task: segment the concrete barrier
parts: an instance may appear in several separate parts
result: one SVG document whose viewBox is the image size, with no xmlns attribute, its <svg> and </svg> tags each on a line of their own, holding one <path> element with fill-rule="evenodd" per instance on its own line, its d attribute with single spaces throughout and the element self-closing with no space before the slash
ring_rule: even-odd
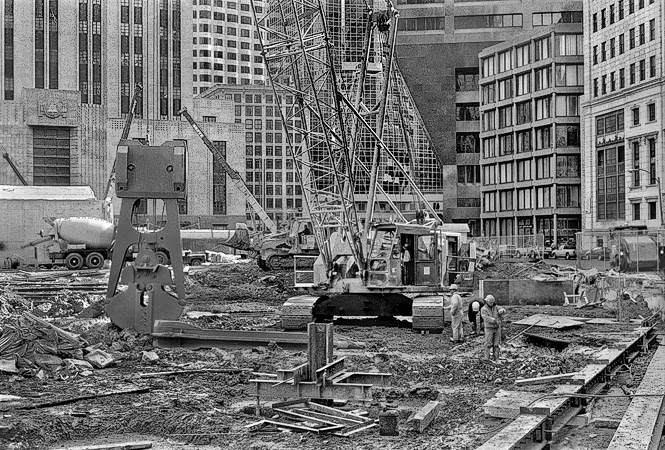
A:
<svg viewBox="0 0 665 450">
<path fill-rule="evenodd" d="M 482 298 L 491 293 L 495 298 L 498 305 L 543 305 L 562 306 L 564 303 L 564 292 L 568 294 L 572 294 L 574 289 L 572 280 L 541 281 L 517 279 L 503 280 L 488 279 L 480 281 L 480 294 Z"/>
</svg>

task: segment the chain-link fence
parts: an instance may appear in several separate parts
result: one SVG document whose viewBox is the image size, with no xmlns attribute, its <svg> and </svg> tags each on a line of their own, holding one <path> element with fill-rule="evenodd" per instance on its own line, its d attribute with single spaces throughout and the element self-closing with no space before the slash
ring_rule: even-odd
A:
<svg viewBox="0 0 665 450">
<path fill-rule="evenodd" d="M 594 268 L 602 271 L 612 269 L 623 272 L 657 272 L 665 268 L 665 230 L 620 230 L 614 231 L 595 232 L 589 231 L 576 233 L 576 249 L 577 267 L 584 270 Z"/>
<path fill-rule="evenodd" d="M 544 249 L 544 234 L 538 234 L 534 235 L 497 236 L 491 237 L 473 237 L 469 242 L 475 242 L 477 249 L 491 257 L 508 258 L 542 258 Z"/>
</svg>

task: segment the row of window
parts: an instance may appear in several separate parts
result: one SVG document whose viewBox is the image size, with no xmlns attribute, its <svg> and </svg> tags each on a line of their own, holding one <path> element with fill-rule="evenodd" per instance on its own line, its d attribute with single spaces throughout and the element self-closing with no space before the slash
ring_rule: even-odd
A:
<svg viewBox="0 0 665 450">
<path fill-rule="evenodd" d="M 290 196 L 295 195 L 299 196 L 302 195 L 302 190 L 300 185 L 285 185 L 284 188 L 281 184 L 277 185 L 268 184 L 270 185 L 264 185 L 265 189 L 265 196 L 280 196 L 284 194 Z M 247 182 L 252 183 L 254 173 L 255 175 L 261 175 L 261 172 L 247 172 Z M 261 191 L 261 186 L 254 186 L 257 188 L 257 195 L 264 195 Z"/>
<path fill-rule="evenodd" d="M 200 81 L 204 82 L 207 81 L 211 81 L 211 74 L 201 74 L 200 76 L 194 73 L 193 78 L 194 82 Z M 252 73 L 252 68 L 247 66 L 240 66 L 239 72 L 243 74 L 248 74 Z M 226 65 L 226 72 L 238 72 L 236 65 Z M 263 75 L 263 68 L 257 67 L 253 68 L 253 75 Z M 225 70 L 223 65 L 219 64 L 215 64 L 215 70 L 221 71 Z M 199 67 L 202 69 L 206 69 L 206 67 Z"/>
<path fill-rule="evenodd" d="M 617 71 L 613 71 L 600 77 L 593 78 L 593 96 L 596 97 L 607 94 L 626 87 L 626 77 L 625 68 L 622 68 Z M 647 60 L 643 59 L 638 62 L 630 64 L 628 76 L 628 84 L 633 85 L 640 81 L 645 81 L 647 78 Z M 649 56 L 648 77 L 653 78 L 657 76 L 656 63 L 656 56 Z"/>
<path fill-rule="evenodd" d="M 647 208 L 647 215 L 643 218 L 647 218 L 650 220 L 655 220 L 657 217 L 656 201 L 650 201 L 646 202 Z M 641 213 L 642 203 L 636 202 L 632 204 L 633 220 L 642 220 L 643 217 Z"/>
<path fill-rule="evenodd" d="M 551 37 L 548 36 L 543 38 L 534 40 L 533 42 L 509 49 L 488 57 L 482 58 L 481 62 L 482 70 L 482 76 L 487 77 L 514 69 L 528 64 L 532 62 L 531 56 L 533 53 L 533 62 L 543 60 L 551 57 Z M 583 55 L 583 36 L 580 34 L 559 34 L 555 36 L 554 56 L 579 56 Z"/>
<path fill-rule="evenodd" d="M 260 80 L 252 80 L 248 78 L 240 78 L 239 80 L 235 77 L 230 76 L 226 78 L 225 82 L 223 76 L 216 75 L 212 76 L 203 74 L 199 76 L 199 82 L 203 82 L 219 84 L 224 83 L 230 85 L 248 85 L 252 84 L 257 85 L 265 85 L 264 81 Z M 200 87 L 200 93 L 204 93 L 209 87 Z M 199 90 L 197 87 L 193 87 L 193 94 L 196 95 Z M 240 123 L 239 119 L 236 119 L 236 123 Z"/>
<path fill-rule="evenodd" d="M 486 132 L 518 125 L 526 124 L 536 120 L 545 120 L 553 117 L 552 96 L 546 96 L 490 110 L 484 111 L 482 114 L 481 131 Z M 556 117 L 578 117 L 580 112 L 579 103 L 580 95 L 556 95 L 554 105 L 555 103 L 554 113 Z"/>
<path fill-rule="evenodd" d="M 205 57 L 209 57 L 211 56 L 211 51 L 206 49 L 198 49 L 198 56 Z M 240 50 L 250 50 L 250 43 L 246 42 L 240 42 Z M 228 40 L 226 46 L 230 48 L 237 48 L 237 41 Z M 213 44 L 217 47 L 224 47 L 224 41 L 220 39 L 215 39 Z M 225 54 L 221 51 L 214 51 L 212 54 L 215 58 L 223 58 Z M 254 51 L 261 52 L 261 44 L 254 44 L 253 47 Z M 196 57 L 197 55 L 197 50 L 193 50 L 193 56 Z"/>
<path fill-rule="evenodd" d="M 197 0 L 192 0 L 192 5 L 196 6 L 197 4 L 203 6 L 207 6 L 224 7 L 226 2 L 226 8 L 231 9 L 237 9 L 237 2 L 233 1 L 229 1 L 225 2 L 222 0 Z M 241 3 L 239 8 L 243 11 L 249 11 L 250 5 Z M 261 2 L 261 0 L 256 0 L 257 2 Z"/>
<path fill-rule="evenodd" d="M 483 193 L 482 202 L 482 208 L 483 212 L 508 211 L 553 208 L 580 208 L 580 186 L 576 185 L 561 185 L 556 187 L 548 186 L 510 190 Z M 551 198 L 554 193 L 556 198 Z"/>
<path fill-rule="evenodd" d="M 213 12 L 203 9 L 205 10 L 193 10 L 193 18 L 197 20 L 197 14 L 199 19 L 212 19 L 220 21 L 224 21 L 234 23 L 238 23 L 250 25 L 253 23 L 252 17 L 243 15 L 239 16 L 236 14 L 217 12 Z"/>
<path fill-rule="evenodd" d="M 614 24 L 616 21 L 624 19 L 625 13 L 625 4 L 624 0 L 619 0 L 615 8 L 615 4 L 612 4 L 607 8 L 600 9 L 600 13 L 594 13 L 592 17 L 592 26 L 593 32 L 597 32 L 600 29 L 604 29 L 606 26 Z M 628 0 L 628 14 L 631 14 L 635 13 L 636 0 Z M 645 8 L 645 0 L 637 0 L 639 9 Z M 649 4 L 655 3 L 655 0 L 649 0 Z"/>
<path fill-rule="evenodd" d="M 642 150 L 639 140 L 634 140 L 630 142 L 632 152 L 633 164 L 632 176 L 633 180 L 632 185 L 634 187 L 640 187 L 642 178 L 646 175 L 648 180 L 648 184 L 654 185 L 657 181 L 656 168 L 656 138 L 648 138 L 647 143 L 648 158 L 646 162 L 648 169 L 642 167 L 645 161 L 641 158 Z"/>
<path fill-rule="evenodd" d="M 581 176 L 580 155 L 557 155 L 555 160 L 553 155 L 549 155 L 532 159 L 531 158 L 496 164 L 482 165 L 482 171 L 483 175 L 482 180 L 482 185 L 491 185 L 536 180 L 549 179 L 554 177 L 559 178 L 577 178 Z M 553 172 L 552 167 L 553 160 L 556 164 Z"/>
<path fill-rule="evenodd" d="M 625 53 L 625 33 L 621 33 L 616 37 L 611 38 L 607 41 L 593 47 L 593 64 L 595 65 L 599 63 L 615 57 L 617 53 L 617 39 L 618 41 L 618 54 L 621 55 Z M 640 24 L 637 28 L 634 27 L 629 30 L 629 49 L 633 49 L 646 43 L 646 24 Z M 654 41 L 656 38 L 656 32 L 655 19 L 649 20 L 649 41 Z"/>
<path fill-rule="evenodd" d="M 579 147 L 581 143 L 580 138 L 580 129 L 579 125 L 571 124 L 555 124 L 555 135 L 552 134 L 552 125 L 529 129 L 482 139 L 482 158 L 492 158 L 497 156 L 503 156 L 547 149 L 551 149 L 555 143 L 557 148 L 572 147 Z"/>
<path fill-rule="evenodd" d="M 209 45 L 215 42 L 215 45 L 223 45 L 221 39 L 213 39 L 209 37 L 193 37 L 193 44 L 195 45 L 199 44 L 204 45 Z M 238 36 L 238 29 L 234 27 L 226 27 L 226 35 L 231 36 Z M 249 38 L 253 35 L 250 30 L 241 28 L 239 36 L 243 38 Z M 258 39 L 255 31 L 254 33 L 254 39 Z"/>
<path fill-rule="evenodd" d="M 509 78 L 502 79 L 486 84 L 481 85 L 481 104 L 485 105 L 504 100 L 551 88 L 552 86 L 552 67 L 548 65 L 532 72 L 521 73 Z M 554 71 L 555 76 L 554 83 L 555 87 L 578 86 L 584 86 L 584 70 L 583 65 L 571 64 L 556 64 Z M 655 66 L 655 58 L 653 62 Z"/>
<path fill-rule="evenodd" d="M 214 59 L 224 59 L 224 51 L 216 51 L 212 52 L 209 50 L 193 50 L 193 57 L 209 58 L 214 55 Z M 263 63 L 263 57 L 260 55 L 253 55 L 253 63 Z M 237 53 L 227 53 L 227 59 L 237 60 Z M 242 61 L 250 61 L 250 55 L 240 54 Z M 249 50 L 249 43 L 248 46 L 246 49 Z M 246 44 L 245 42 L 241 44 Z"/>
</svg>

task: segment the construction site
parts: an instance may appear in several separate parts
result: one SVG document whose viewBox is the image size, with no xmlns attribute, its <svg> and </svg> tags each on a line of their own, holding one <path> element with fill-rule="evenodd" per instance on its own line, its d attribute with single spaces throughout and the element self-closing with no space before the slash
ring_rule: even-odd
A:
<svg viewBox="0 0 665 450">
<path fill-rule="evenodd" d="M 215 230 L 184 230 L 178 213 L 188 194 L 187 141 L 180 138 L 156 144 L 129 138 L 136 100 L 144 86 L 136 85 L 103 200 L 94 198 L 85 187 L 50 188 L 33 186 L 0 187 L 0 212 L 13 219 L 8 227 L 31 235 L 28 239 L 1 242 L 5 268 L 0 270 L 0 447 L 7 450 L 274 449 L 606 449 L 665 450 L 665 236 L 646 227 L 577 234 L 575 241 L 547 248 L 541 234 L 518 239 L 470 237 L 467 224 L 444 223 L 427 196 L 443 182 L 424 126 L 394 58 L 399 14 L 390 2 L 374 9 L 364 2 L 348 2 L 341 12 L 333 1 L 269 2 L 260 16 L 252 1 L 253 18 L 296 177 L 307 211 L 281 228 L 270 218 L 243 177 L 185 107 L 178 111 L 225 173 L 227 184 L 247 201 L 248 222 L 223 235 Z M 49 227 L 37 233 L 24 223 L 45 218 Z M 87 211 L 103 212 L 103 217 L 83 217 Z M 283 104 L 286 93 L 296 101 Z"/>
</svg>

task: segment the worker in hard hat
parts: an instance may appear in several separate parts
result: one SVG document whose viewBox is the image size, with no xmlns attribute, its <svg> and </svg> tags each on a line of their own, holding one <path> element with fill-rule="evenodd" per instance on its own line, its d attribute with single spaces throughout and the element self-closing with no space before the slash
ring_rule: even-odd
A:
<svg viewBox="0 0 665 450">
<path fill-rule="evenodd" d="M 505 309 L 497 307 L 494 296 L 490 294 L 485 297 L 485 304 L 481 309 L 481 317 L 484 323 L 485 339 L 484 360 L 490 360 L 490 354 L 492 354 L 494 361 L 498 361 L 500 356 L 501 331 L 503 318 L 503 314 L 505 314 Z"/>
<path fill-rule="evenodd" d="M 451 342 L 463 342 L 463 304 L 461 296 L 458 293 L 458 286 L 452 283 L 449 287 L 451 294 L 450 305 L 443 309 L 451 309 L 451 323 L 452 331 Z"/>
<path fill-rule="evenodd" d="M 468 311 L 468 318 L 472 328 L 472 335 L 476 335 L 478 333 L 484 334 L 482 315 L 480 314 L 480 310 L 485 304 L 482 299 L 478 299 L 473 301 L 469 304 Z"/>
</svg>

